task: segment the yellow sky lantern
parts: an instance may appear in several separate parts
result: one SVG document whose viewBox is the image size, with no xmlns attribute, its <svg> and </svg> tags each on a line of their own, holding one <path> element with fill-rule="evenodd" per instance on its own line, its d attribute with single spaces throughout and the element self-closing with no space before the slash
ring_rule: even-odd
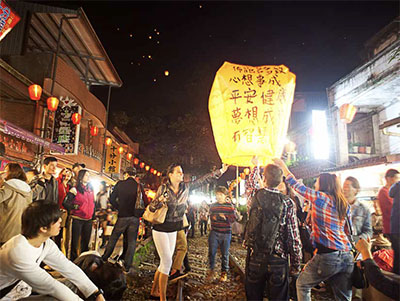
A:
<svg viewBox="0 0 400 301">
<path fill-rule="evenodd" d="M 273 66 L 247 66 L 225 62 L 216 74 L 209 98 L 209 110 L 216 146 L 223 163 L 239 166 L 252 166 L 251 160 L 254 155 L 258 156 L 260 164 L 264 165 L 270 163 L 272 158 L 281 156 L 285 143 L 295 88 L 295 81 L 296 77 L 285 65 Z"/>
</svg>

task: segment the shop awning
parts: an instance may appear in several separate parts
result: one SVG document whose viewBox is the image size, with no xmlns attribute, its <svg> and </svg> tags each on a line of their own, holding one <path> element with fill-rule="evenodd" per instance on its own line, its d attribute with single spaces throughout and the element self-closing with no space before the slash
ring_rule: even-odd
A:
<svg viewBox="0 0 400 301">
<path fill-rule="evenodd" d="M 57 144 L 51 143 L 48 141 L 32 133 L 13 124 L 3 119 L 0 119 L 0 130 L 6 134 L 13 136 L 34 144 L 42 146 L 49 149 L 60 153 L 64 153 L 65 151 L 63 147 Z"/>
</svg>

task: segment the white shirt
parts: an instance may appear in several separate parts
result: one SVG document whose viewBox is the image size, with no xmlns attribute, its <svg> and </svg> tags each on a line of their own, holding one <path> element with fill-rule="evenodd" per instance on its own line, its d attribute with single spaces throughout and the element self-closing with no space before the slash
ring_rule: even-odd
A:
<svg viewBox="0 0 400 301">
<path fill-rule="evenodd" d="M 35 292 L 45 295 L 50 295 L 60 300 L 70 301 L 75 300 L 82 300 L 71 289 L 55 279 L 43 269 L 39 267 L 42 261 L 68 279 L 87 297 L 99 290 L 80 268 L 66 258 L 53 241 L 49 239 L 38 248 L 32 246 L 24 236 L 20 234 L 15 236 L 2 246 L 0 250 L 0 289 L 6 288 L 19 280 L 22 280 L 32 287 Z"/>
</svg>

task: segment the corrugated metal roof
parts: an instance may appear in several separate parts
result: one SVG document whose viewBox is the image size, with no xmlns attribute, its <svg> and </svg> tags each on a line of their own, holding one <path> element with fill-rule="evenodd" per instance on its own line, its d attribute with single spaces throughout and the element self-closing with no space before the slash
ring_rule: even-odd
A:
<svg viewBox="0 0 400 301">
<path fill-rule="evenodd" d="M 61 13 L 39 12 L 32 13 L 27 40 L 27 51 L 32 52 L 50 52 L 55 53 L 57 49 L 57 41 L 62 18 L 64 19 L 62 29 L 63 33 L 60 40 L 60 45 L 59 54 L 66 62 L 76 70 L 82 79 L 92 85 L 110 85 L 120 87 L 122 82 L 118 74 L 99 39 L 82 8 L 80 8 L 77 15 Z M 77 18 L 72 17 L 77 16 Z"/>
</svg>

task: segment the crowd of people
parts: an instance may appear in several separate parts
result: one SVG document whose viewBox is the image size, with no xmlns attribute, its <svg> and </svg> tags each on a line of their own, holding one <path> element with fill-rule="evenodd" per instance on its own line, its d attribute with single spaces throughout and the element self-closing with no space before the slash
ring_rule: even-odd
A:
<svg viewBox="0 0 400 301">
<path fill-rule="evenodd" d="M 164 210 L 163 221 L 151 224 L 151 233 L 160 261 L 155 274 L 149 298 L 167 300 L 167 285 L 187 276 L 191 269 L 188 258 L 188 238 L 194 237 L 197 224 L 201 236 L 208 235 L 208 269 L 205 282 L 215 281 L 216 254 L 219 248 L 221 256 L 221 272 L 218 278 L 220 284 L 229 280 L 229 252 L 233 231 L 241 216 L 234 204 L 229 189 L 219 185 L 215 190 L 216 201 L 210 205 L 204 200 L 198 207 L 189 202 L 190 191 L 221 177 L 229 169 L 227 165 L 191 182 L 184 182 L 182 165 L 171 163 L 153 199 L 149 199 L 134 167 L 128 167 L 110 193 L 106 183 L 102 182 L 96 196 L 91 185 L 91 174 L 82 163 L 75 163 L 71 169 L 63 168 L 56 178 L 57 162 L 56 157 L 45 157 L 40 174 L 34 170 L 24 171 L 18 163 L 8 163 L 0 178 L 0 300 L 14 300 L 25 297 L 38 298 L 49 295 L 61 300 L 78 300 L 85 298 L 104 300 L 106 293 L 76 265 L 80 256 L 94 246 L 92 233 L 95 220 L 100 229 L 102 242 L 100 248 L 103 252 L 98 262 L 107 262 L 113 253 L 118 240 L 123 236 L 123 251 L 119 258 L 120 267 L 128 276 L 136 273 L 133 261 L 140 224 L 145 212 L 155 214 Z M 247 179 L 248 210 L 243 237 L 243 246 L 247 248 L 245 275 L 246 296 L 248 300 L 288 300 L 292 298 L 311 301 L 311 290 L 318 286 L 329 286 L 337 300 L 355 300 L 362 297 L 362 290 L 353 287 L 353 272 L 355 260 L 359 259 L 356 250 L 361 254 L 362 268 L 370 284 L 389 298 L 399 299 L 400 266 L 400 173 L 394 169 L 388 170 L 385 175 L 386 185 L 379 191 L 373 212 L 357 198 L 361 188 L 357 179 L 351 176 L 345 179 L 342 187 L 335 174 L 323 173 L 317 178 L 313 190 L 296 179 L 281 159 L 276 159 L 260 171 L 256 157 L 252 160 L 255 166 Z M 391 274 L 385 274 L 374 260 L 382 250 L 393 256 L 393 264 L 387 262 Z M 75 288 L 53 278 L 47 270 L 59 271 Z M 113 210 L 119 213 L 112 232 L 108 233 L 110 214 Z"/>
</svg>

